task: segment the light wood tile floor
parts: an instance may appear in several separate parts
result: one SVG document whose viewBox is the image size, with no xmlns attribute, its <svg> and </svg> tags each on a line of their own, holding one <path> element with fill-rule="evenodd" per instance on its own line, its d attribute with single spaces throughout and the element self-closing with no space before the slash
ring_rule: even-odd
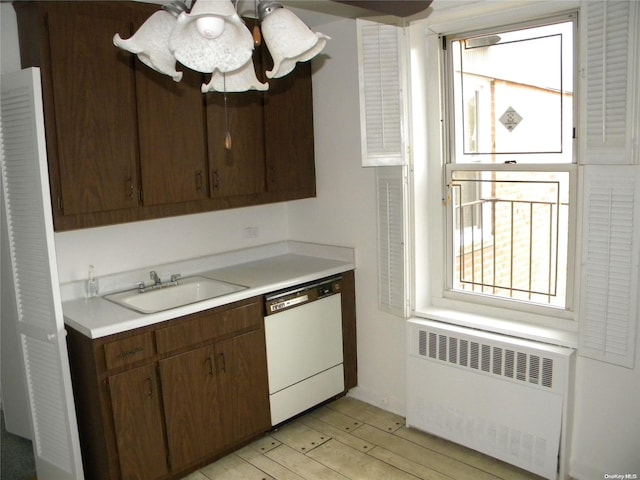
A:
<svg viewBox="0 0 640 480">
<path fill-rule="evenodd" d="M 541 480 L 539 477 L 471 450 L 415 430 L 406 428 L 404 418 L 348 397 L 343 397 L 287 424 L 245 447 L 188 476 L 184 480 L 400 480 L 408 479 L 443 480 Z"/>
</svg>

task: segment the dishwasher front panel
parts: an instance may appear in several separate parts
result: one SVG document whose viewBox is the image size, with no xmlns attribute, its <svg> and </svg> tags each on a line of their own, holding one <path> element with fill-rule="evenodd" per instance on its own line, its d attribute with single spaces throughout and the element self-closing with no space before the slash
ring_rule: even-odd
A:
<svg viewBox="0 0 640 480">
<path fill-rule="evenodd" d="M 332 398 L 344 391 L 344 373 L 343 364 L 340 364 L 282 390 L 270 395 L 270 405 L 272 426 L 275 426 L 317 405 L 325 400 Z"/>
<path fill-rule="evenodd" d="M 341 294 L 337 293 L 318 300 L 265 317 L 265 331 L 267 351 L 269 387 L 270 395 L 343 363 Z"/>
</svg>

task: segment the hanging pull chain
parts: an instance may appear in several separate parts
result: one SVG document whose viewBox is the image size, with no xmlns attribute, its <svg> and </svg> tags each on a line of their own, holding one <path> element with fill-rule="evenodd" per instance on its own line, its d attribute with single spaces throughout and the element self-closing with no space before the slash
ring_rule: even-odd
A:
<svg viewBox="0 0 640 480">
<path fill-rule="evenodd" d="M 232 140 L 229 127 L 229 120 L 227 102 L 226 77 L 226 73 L 223 73 L 223 87 L 224 91 L 223 95 L 224 105 L 224 113 L 225 135 L 224 148 L 227 150 L 231 150 L 232 146 Z"/>
<path fill-rule="evenodd" d="M 256 23 L 253 28 L 253 36 L 254 46 L 257 47 L 261 45 L 262 38 L 259 26 Z"/>
<path fill-rule="evenodd" d="M 253 34 L 254 47 L 257 47 L 261 45 L 262 40 L 260 28 L 258 23 L 259 21 L 258 4 L 258 0 L 254 0 L 254 4 L 256 23 L 253 28 L 252 34 Z"/>
</svg>

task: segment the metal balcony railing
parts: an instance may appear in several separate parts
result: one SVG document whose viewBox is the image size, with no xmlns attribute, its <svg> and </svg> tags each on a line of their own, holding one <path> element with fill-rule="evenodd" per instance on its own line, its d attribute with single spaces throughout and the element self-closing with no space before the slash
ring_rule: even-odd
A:
<svg viewBox="0 0 640 480">
<path fill-rule="evenodd" d="M 455 251 L 455 273 L 459 289 L 519 299 L 541 301 L 541 295 L 546 303 L 552 303 L 552 299 L 558 295 L 559 278 L 565 275 L 566 246 L 561 244 L 566 237 L 568 205 L 560 203 L 559 194 L 556 201 L 539 201 L 499 198 L 486 198 L 454 205 Z"/>
</svg>

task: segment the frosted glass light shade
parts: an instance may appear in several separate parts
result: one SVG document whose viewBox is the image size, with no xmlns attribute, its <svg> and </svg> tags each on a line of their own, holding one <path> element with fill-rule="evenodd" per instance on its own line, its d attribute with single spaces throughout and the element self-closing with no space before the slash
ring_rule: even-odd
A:
<svg viewBox="0 0 640 480">
<path fill-rule="evenodd" d="M 169 41 L 169 47 L 178 61 L 189 68 L 202 73 L 225 72 L 231 72 L 244 66 L 251 58 L 254 46 L 252 35 L 236 12 L 230 0 L 198 0 L 190 13 L 182 13 L 178 18 Z M 198 19 L 205 20 L 209 17 L 215 17 L 224 21 L 224 27 L 219 35 L 215 36 L 218 32 L 208 35 L 215 38 L 208 38 L 199 32 L 207 29 L 202 27 L 206 21 L 198 23 Z"/>
<path fill-rule="evenodd" d="M 261 24 L 262 35 L 274 62 L 273 70 L 265 72 L 268 78 L 277 78 L 285 76 L 295 68 L 296 62 L 304 62 L 310 60 L 323 50 L 329 37 L 321 33 L 312 32 L 294 13 L 282 7 L 274 10 L 264 17 Z"/>
<path fill-rule="evenodd" d="M 202 93 L 213 92 L 243 92 L 251 90 L 264 91 L 268 90 L 268 84 L 260 82 L 256 76 L 253 61 L 249 61 L 245 66 L 235 71 L 227 73 L 215 72 L 213 73 L 209 83 L 202 85 L 201 89 Z"/>
<path fill-rule="evenodd" d="M 182 78 L 183 72 L 178 72 L 175 68 L 176 60 L 169 48 L 169 39 L 172 31 L 176 23 L 176 18 L 170 13 L 164 10 L 159 10 L 150 16 L 132 37 L 128 39 L 122 39 L 119 34 L 115 34 L 113 38 L 113 44 L 122 49 L 130 52 L 136 54 L 141 61 L 152 69 L 169 76 L 178 83 Z"/>
</svg>

